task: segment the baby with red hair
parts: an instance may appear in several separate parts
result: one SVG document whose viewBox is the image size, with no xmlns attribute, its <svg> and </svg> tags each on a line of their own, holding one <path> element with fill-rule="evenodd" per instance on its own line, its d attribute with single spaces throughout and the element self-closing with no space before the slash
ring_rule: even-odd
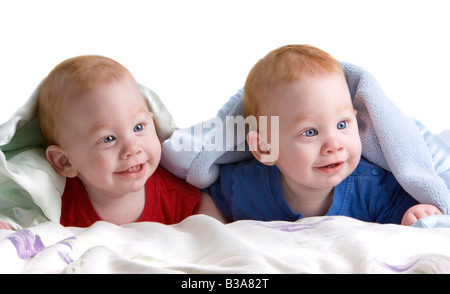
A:
<svg viewBox="0 0 450 294">
<path fill-rule="evenodd" d="M 137 83 L 129 71 L 116 61 L 102 56 L 90 55 L 67 59 L 55 67 L 40 85 L 38 101 L 38 116 L 42 135 L 46 145 L 46 156 L 48 161 L 57 172 L 67 178 L 62 199 L 61 224 L 65 226 L 87 227 L 100 220 L 106 221 L 120 225 L 133 222 L 152 221 L 167 224 L 174 224 L 199 211 L 201 200 L 201 192 L 197 188 L 174 176 L 159 165 L 161 154 L 161 144 L 156 132 L 154 118 Z M 7 229 L 12 229 L 8 224 L 1 222 L 0 227 Z"/>
<path fill-rule="evenodd" d="M 289 45 L 271 51 L 253 67 L 247 78 L 244 89 L 244 116 L 264 117 L 268 121 L 266 130 L 250 130 L 246 139 L 255 159 L 243 162 L 221 165 L 219 179 L 207 189 L 212 198 L 204 198 L 204 205 L 209 207 L 210 214 L 225 222 L 243 219 L 295 221 L 304 217 L 328 215 L 344 215 L 364 221 L 382 223 L 394 223 L 408 225 L 425 216 L 442 213 L 434 205 L 420 204 L 405 191 L 391 173 L 369 162 L 362 157 L 362 149 L 357 120 L 357 112 L 354 108 L 344 72 L 338 61 L 324 51 L 308 45 Z M 278 119 L 278 128 L 271 128 L 273 119 Z M 269 138 L 278 138 L 278 142 L 269 142 Z"/>
</svg>

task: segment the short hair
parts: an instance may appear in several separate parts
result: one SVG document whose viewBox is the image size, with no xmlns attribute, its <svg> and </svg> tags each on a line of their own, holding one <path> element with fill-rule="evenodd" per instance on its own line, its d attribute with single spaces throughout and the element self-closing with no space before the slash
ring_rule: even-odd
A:
<svg viewBox="0 0 450 294">
<path fill-rule="evenodd" d="M 110 83 L 122 79 L 127 76 L 133 77 L 129 71 L 119 63 L 109 58 L 96 55 L 85 55 L 67 59 L 56 66 L 43 81 L 39 87 L 38 108 L 38 115 L 42 136 L 46 145 L 57 144 L 57 126 L 55 123 L 56 116 L 64 112 L 68 99 L 74 99 Z"/>
<path fill-rule="evenodd" d="M 256 63 L 249 73 L 244 86 L 244 110 L 245 116 L 255 115 L 257 120 L 261 113 L 261 102 L 268 98 L 271 94 L 273 89 L 282 83 L 286 83 L 312 77 L 320 77 L 332 73 L 344 74 L 342 67 L 331 55 L 317 48 L 307 45 L 286 45 L 270 52 L 263 58 Z"/>
</svg>

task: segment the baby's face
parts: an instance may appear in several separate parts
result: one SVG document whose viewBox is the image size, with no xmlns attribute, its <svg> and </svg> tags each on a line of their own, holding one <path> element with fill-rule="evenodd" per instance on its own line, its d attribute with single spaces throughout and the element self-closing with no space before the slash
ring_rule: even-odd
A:
<svg viewBox="0 0 450 294">
<path fill-rule="evenodd" d="M 331 74 L 325 77 L 292 82 L 284 85 L 275 90 L 275 97 L 269 102 L 270 114 L 279 116 L 279 156 L 276 162 L 284 178 L 283 182 L 288 184 L 290 189 L 294 189 L 299 193 L 313 189 L 328 189 L 335 186 L 352 173 L 358 164 L 361 156 L 361 144 L 356 117 L 356 112 L 353 108 L 347 84 L 344 76 L 336 74 Z"/>
<path fill-rule="evenodd" d="M 131 78 L 127 78 L 117 81 L 69 102 L 68 111 L 65 115 L 62 144 L 72 165 L 77 171 L 77 175 L 83 182 L 89 194 L 93 192 L 106 192 L 110 195 L 123 194 L 139 191 L 158 166 L 161 154 L 161 146 L 156 134 L 153 118 L 136 83 Z"/>
</svg>

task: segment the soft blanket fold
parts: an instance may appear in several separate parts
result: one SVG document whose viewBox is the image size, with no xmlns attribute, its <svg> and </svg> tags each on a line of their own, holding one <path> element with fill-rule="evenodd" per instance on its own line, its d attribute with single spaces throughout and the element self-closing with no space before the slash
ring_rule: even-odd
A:
<svg viewBox="0 0 450 294">
<path fill-rule="evenodd" d="M 447 215 L 450 211 L 450 147 L 443 142 L 438 136 L 431 133 L 419 122 L 414 120 L 402 112 L 385 94 L 374 77 L 368 72 L 360 67 L 347 63 L 341 62 L 343 67 L 355 109 L 358 111 L 358 120 L 363 149 L 363 156 L 370 161 L 392 172 L 404 189 L 420 202 L 433 204 L 437 206 Z M 236 135 L 223 138 L 223 150 L 211 150 L 211 140 L 217 133 L 226 134 L 227 124 L 227 117 L 244 116 L 242 103 L 244 90 L 240 89 L 219 111 L 216 116 L 210 120 L 188 128 L 176 130 L 169 139 L 163 143 L 163 150 L 162 165 L 175 174 L 186 179 L 190 183 L 201 188 L 206 187 L 217 180 L 220 164 L 234 162 L 251 158 L 248 147 L 243 151 L 238 151 L 246 144 L 245 140 L 237 141 Z M 178 142 L 185 142 L 192 143 L 190 150 L 180 150 Z M 232 151 L 225 149 L 230 144 L 235 147 Z"/>
<path fill-rule="evenodd" d="M 13 228 L 18 229 L 32 226 L 49 220 L 59 222 L 61 207 L 61 201 L 60 197 L 63 191 L 65 183 L 65 178 L 57 174 L 46 160 L 44 146 L 36 113 L 39 88 L 38 86 L 26 103 L 17 110 L 10 119 L 0 126 L 0 219 L 10 224 Z M 175 125 L 171 115 L 157 95 L 145 86 L 139 85 L 142 93 L 154 115 L 157 134 L 161 142 L 170 136 Z"/>
<path fill-rule="evenodd" d="M 202 215 L 194 215 L 175 225 L 167 225 L 151 222 L 134 223 L 120 226 L 105 222 L 98 222 L 87 228 L 64 227 L 53 221 L 15 232 L 0 230 L 0 273 L 141 273 L 254 274 L 342 273 L 352 274 L 375 273 L 450 273 L 450 229 L 443 227 L 428 229 L 395 225 L 383 225 L 365 222 L 342 216 L 305 218 L 295 222 L 279 222 L 239 221 L 224 225 L 213 218 Z M 440 216 L 440 220 L 448 222 L 449 216 Z"/>
</svg>

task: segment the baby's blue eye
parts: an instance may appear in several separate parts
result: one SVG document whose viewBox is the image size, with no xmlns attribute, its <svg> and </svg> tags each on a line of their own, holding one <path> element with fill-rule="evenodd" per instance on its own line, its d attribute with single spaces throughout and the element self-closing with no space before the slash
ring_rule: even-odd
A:
<svg viewBox="0 0 450 294">
<path fill-rule="evenodd" d="M 347 127 L 347 123 L 346 121 L 342 121 L 337 124 L 337 129 L 345 129 Z"/>
<path fill-rule="evenodd" d="M 312 137 L 317 135 L 319 133 L 314 129 L 309 129 L 307 130 L 301 134 L 307 137 Z"/>
<path fill-rule="evenodd" d="M 144 125 L 142 124 L 138 124 L 134 127 L 133 131 L 135 132 L 139 132 L 143 131 L 144 127 Z"/>
<path fill-rule="evenodd" d="M 110 143 L 116 140 L 117 139 L 113 136 L 108 136 L 103 139 L 103 143 Z"/>
</svg>

